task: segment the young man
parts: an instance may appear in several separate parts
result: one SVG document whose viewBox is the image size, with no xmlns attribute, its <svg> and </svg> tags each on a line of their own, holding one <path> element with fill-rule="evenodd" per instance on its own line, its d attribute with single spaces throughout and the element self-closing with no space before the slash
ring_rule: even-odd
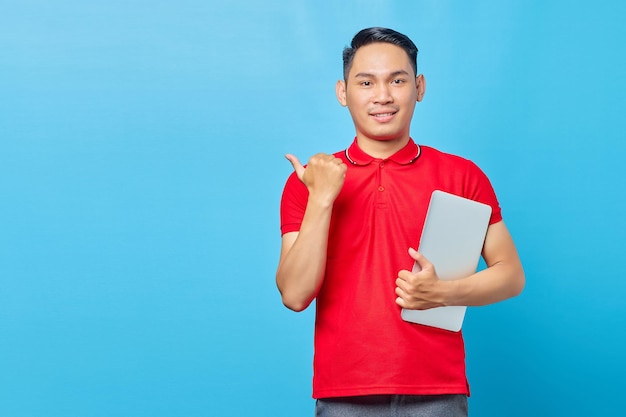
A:
<svg viewBox="0 0 626 417">
<path fill-rule="evenodd" d="M 313 390 L 318 416 L 357 416 L 428 415 L 467 416 L 467 385 L 462 334 L 406 322 L 401 319 L 401 308 L 424 309 L 449 305 L 476 306 L 493 303 L 518 295 L 524 287 L 524 273 L 513 242 L 502 219 L 500 208 L 490 182 L 480 169 L 470 161 L 415 143 L 409 135 L 410 124 L 416 103 L 422 101 L 426 88 L 425 76 L 417 73 L 417 49 L 409 38 L 390 29 L 368 28 L 358 33 L 343 53 L 344 79 L 337 82 L 336 92 L 339 103 L 349 109 L 356 131 L 356 139 L 346 150 L 331 155 L 317 154 L 310 159 L 305 168 L 294 155 L 286 155 L 295 170 L 287 181 L 281 204 L 282 245 L 276 280 L 284 305 L 295 311 L 304 310 L 316 298 L 315 349 Z M 431 194 L 435 188 L 488 204 L 493 208 L 482 254 L 488 268 L 462 280 L 440 281 L 432 264 L 416 250 Z M 414 274 L 410 271 L 415 260 L 423 270 Z"/>
</svg>

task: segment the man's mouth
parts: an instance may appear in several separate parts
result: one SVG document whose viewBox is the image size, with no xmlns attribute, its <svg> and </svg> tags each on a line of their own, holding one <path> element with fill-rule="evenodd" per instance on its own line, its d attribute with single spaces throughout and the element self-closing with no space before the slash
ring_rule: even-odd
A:
<svg viewBox="0 0 626 417">
<path fill-rule="evenodd" d="M 385 112 L 374 112 L 370 113 L 370 117 L 371 116 L 377 121 L 382 123 L 390 121 L 394 116 L 397 112 L 398 111 L 387 111 Z"/>
</svg>

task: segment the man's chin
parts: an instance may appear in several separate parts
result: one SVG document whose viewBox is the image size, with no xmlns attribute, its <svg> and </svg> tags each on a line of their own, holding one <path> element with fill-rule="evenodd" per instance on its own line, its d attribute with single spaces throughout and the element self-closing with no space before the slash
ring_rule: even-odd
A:
<svg viewBox="0 0 626 417">
<path fill-rule="evenodd" d="M 404 136 L 392 135 L 372 135 L 367 138 L 373 141 L 386 142 L 394 142 L 401 141 L 405 138 Z"/>
</svg>

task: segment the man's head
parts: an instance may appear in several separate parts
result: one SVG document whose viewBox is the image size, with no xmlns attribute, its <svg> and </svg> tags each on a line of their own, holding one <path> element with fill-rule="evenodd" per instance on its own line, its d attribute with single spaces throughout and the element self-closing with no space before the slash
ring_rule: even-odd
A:
<svg viewBox="0 0 626 417">
<path fill-rule="evenodd" d="M 418 49 L 414 43 L 405 35 L 391 29 L 379 27 L 373 27 L 364 29 L 357 33 L 352 40 L 350 47 L 345 47 L 343 51 L 343 72 L 344 80 L 347 80 L 350 69 L 351 69 L 353 60 L 357 50 L 362 47 L 377 42 L 393 44 L 403 49 L 406 53 L 413 68 L 415 77 L 417 74 L 417 59 Z"/>
<path fill-rule="evenodd" d="M 356 129 L 357 140 L 362 149 L 373 156 L 386 157 L 403 147 L 410 139 L 410 125 L 416 103 L 422 100 L 425 93 L 426 83 L 423 75 L 416 73 L 416 61 L 417 49 L 411 40 L 404 35 L 389 29 L 372 28 L 363 30 L 353 38 L 352 47 L 344 49 L 344 80 L 339 80 L 336 85 L 336 92 L 339 103 L 348 108 Z"/>
</svg>

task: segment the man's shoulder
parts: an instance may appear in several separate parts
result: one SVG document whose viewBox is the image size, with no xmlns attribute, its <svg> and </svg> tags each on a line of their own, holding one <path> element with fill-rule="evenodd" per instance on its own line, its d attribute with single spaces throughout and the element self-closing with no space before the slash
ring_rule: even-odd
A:
<svg viewBox="0 0 626 417">
<path fill-rule="evenodd" d="M 340 158 L 344 158 L 346 150 L 344 148 L 343 150 L 337 151 L 331 154 L 335 157 Z"/>
<path fill-rule="evenodd" d="M 421 151 L 422 156 L 426 159 L 430 159 L 439 162 L 447 162 L 453 164 L 469 164 L 473 165 L 474 163 L 470 160 L 462 156 L 456 154 L 445 152 L 430 146 L 424 145 L 420 145 Z"/>
</svg>

